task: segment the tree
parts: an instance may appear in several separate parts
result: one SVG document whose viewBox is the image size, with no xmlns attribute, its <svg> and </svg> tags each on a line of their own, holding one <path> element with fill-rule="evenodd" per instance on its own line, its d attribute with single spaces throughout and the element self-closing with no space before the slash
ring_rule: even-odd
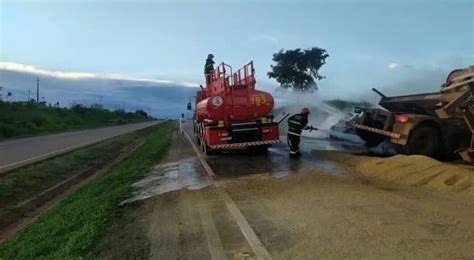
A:
<svg viewBox="0 0 474 260">
<path fill-rule="evenodd" d="M 136 109 L 135 114 L 143 117 L 148 117 L 148 115 L 145 111 L 141 110 L 137 110 Z"/>
<path fill-rule="evenodd" d="M 275 78 L 280 83 L 281 87 L 288 89 L 291 88 L 296 91 L 304 93 L 311 92 L 318 89 L 316 81 L 319 81 L 325 77 L 319 74 L 319 69 L 326 63 L 325 61 L 329 56 L 326 50 L 316 47 L 309 49 L 301 50 L 300 48 L 293 50 L 281 50 L 277 53 L 273 54 L 273 60 L 276 64 L 271 66 L 271 71 L 266 74 L 271 78 Z"/>
</svg>

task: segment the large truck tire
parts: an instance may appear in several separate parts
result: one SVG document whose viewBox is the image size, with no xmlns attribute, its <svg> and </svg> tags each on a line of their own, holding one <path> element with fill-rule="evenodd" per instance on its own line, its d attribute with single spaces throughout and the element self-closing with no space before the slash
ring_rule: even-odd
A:
<svg viewBox="0 0 474 260">
<path fill-rule="evenodd" d="M 383 135 L 378 134 L 374 133 L 364 130 L 360 129 L 356 129 L 356 133 L 361 139 L 365 141 L 365 145 L 370 148 L 372 148 L 376 147 L 386 139 Z"/>
<path fill-rule="evenodd" d="M 470 146 L 471 137 L 471 133 L 467 125 L 463 121 L 462 123 L 450 122 L 449 121 L 443 124 L 442 136 L 443 146 L 441 155 L 443 160 L 454 160 L 461 159 L 460 155 L 456 152 L 460 149 Z"/>
<path fill-rule="evenodd" d="M 435 158 L 439 156 L 442 144 L 441 139 L 440 131 L 436 128 L 431 126 L 425 125 L 421 125 L 411 130 L 406 145 L 400 147 L 405 154 L 410 155 L 422 155 Z"/>
</svg>

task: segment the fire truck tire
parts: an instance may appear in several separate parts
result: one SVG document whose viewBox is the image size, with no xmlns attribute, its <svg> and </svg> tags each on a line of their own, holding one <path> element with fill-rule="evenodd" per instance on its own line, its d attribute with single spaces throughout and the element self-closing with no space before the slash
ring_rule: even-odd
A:
<svg viewBox="0 0 474 260">
<path fill-rule="evenodd" d="M 409 137 L 407 143 L 402 148 L 405 154 L 411 155 L 415 154 L 419 155 L 423 155 L 431 157 L 438 157 L 440 154 L 440 149 L 442 144 L 440 136 L 440 132 L 437 128 L 430 126 L 426 125 L 422 125 L 417 127 L 410 131 Z"/>
<path fill-rule="evenodd" d="M 199 140 L 201 147 L 202 152 L 206 155 L 210 155 L 214 154 L 214 151 L 208 146 L 203 134 L 203 131 L 200 131 L 200 136 Z"/>
<path fill-rule="evenodd" d="M 202 152 L 206 155 L 212 155 L 216 154 L 217 151 L 212 149 L 206 144 L 206 143 L 204 139 L 201 143 L 202 148 Z"/>
</svg>

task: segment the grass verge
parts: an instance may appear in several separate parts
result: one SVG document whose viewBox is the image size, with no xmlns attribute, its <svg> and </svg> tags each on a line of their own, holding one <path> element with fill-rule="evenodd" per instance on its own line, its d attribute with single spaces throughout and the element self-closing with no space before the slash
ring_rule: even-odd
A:
<svg viewBox="0 0 474 260">
<path fill-rule="evenodd" d="M 118 205 L 132 190 L 131 183 L 146 173 L 151 166 L 161 159 L 170 144 L 171 136 L 175 128 L 175 122 L 166 122 L 157 126 L 155 131 L 148 137 L 146 142 L 121 162 L 116 165 L 106 173 L 82 187 L 68 197 L 56 207 L 51 210 L 11 239 L 0 246 L 0 257 L 5 259 L 68 258 L 86 257 L 95 245 L 98 238 L 102 235 L 106 228 L 118 215 Z"/>
</svg>

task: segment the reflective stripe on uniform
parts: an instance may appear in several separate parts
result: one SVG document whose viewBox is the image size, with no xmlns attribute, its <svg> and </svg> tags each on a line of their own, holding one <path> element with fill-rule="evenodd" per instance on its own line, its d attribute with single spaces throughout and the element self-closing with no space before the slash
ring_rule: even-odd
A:
<svg viewBox="0 0 474 260">
<path fill-rule="evenodd" d="M 291 151 L 288 153 L 292 154 L 296 154 L 298 152 L 294 151 Z"/>
<path fill-rule="evenodd" d="M 289 120 L 288 121 L 290 123 L 292 123 L 296 124 L 301 125 L 301 123 L 297 121 Z"/>
<path fill-rule="evenodd" d="M 292 132 L 289 132 L 287 133 L 293 135 L 298 136 L 302 136 L 300 134 Z"/>
</svg>

